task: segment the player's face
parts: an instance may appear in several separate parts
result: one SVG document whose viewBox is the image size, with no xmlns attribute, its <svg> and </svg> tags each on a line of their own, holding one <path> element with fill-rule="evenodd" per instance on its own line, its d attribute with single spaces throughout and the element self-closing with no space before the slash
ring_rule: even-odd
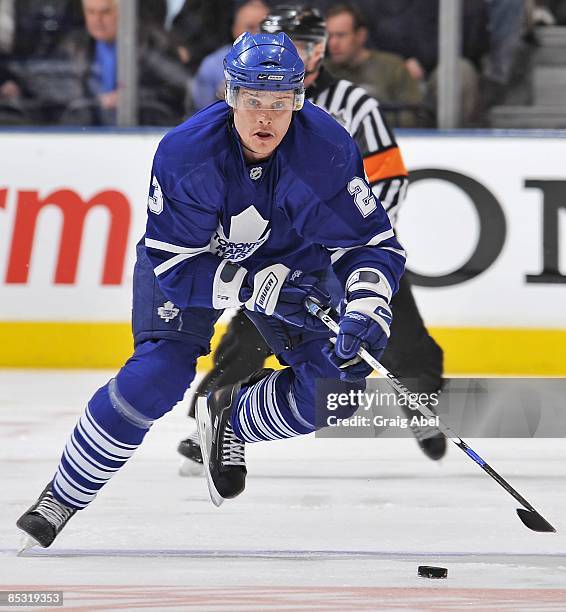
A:
<svg viewBox="0 0 566 612">
<path fill-rule="evenodd" d="M 288 130 L 292 117 L 292 110 L 294 95 L 292 91 L 261 91 L 246 89 L 241 89 L 238 94 L 238 104 L 234 111 L 234 124 L 242 142 L 244 155 L 247 161 L 253 162 L 268 158 L 281 142 Z"/>
<path fill-rule="evenodd" d="M 118 19 L 117 6 L 117 0 L 83 0 L 83 9 L 87 31 L 95 40 L 105 42 L 113 42 L 116 40 Z"/>
</svg>

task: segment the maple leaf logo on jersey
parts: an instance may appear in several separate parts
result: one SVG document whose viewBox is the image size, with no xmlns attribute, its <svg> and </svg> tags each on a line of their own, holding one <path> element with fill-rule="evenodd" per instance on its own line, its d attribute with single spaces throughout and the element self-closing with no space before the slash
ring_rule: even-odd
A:
<svg viewBox="0 0 566 612">
<path fill-rule="evenodd" d="M 242 261 L 251 255 L 268 240 L 271 231 L 268 227 L 269 221 L 262 218 L 253 204 L 241 213 L 231 218 L 229 237 L 225 233 L 224 229 L 220 223 L 211 241 L 211 251 L 218 256 L 233 262 Z"/>
<path fill-rule="evenodd" d="M 180 313 L 179 309 L 170 301 L 166 301 L 164 305 L 158 308 L 157 312 L 160 317 L 167 322 L 172 320 Z"/>
</svg>

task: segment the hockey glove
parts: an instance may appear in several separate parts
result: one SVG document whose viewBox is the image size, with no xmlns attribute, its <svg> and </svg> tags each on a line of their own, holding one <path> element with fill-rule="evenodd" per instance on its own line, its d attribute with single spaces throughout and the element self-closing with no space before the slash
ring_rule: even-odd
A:
<svg viewBox="0 0 566 612">
<path fill-rule="evenodd" d="M 372 368 L 356 354 L 362 345 L 374 358 L 379 359 L 385 348 L 390 334 L 390 327 L 392 318 L 391 311 L 385 300 L 380 297 L 366 297 L 356 299 L 355 294 L 347 304 L 339 321 L 339 330 L 334 347 L 328 346 L 323 349 L 329 360 L 341 370 L 340 379 L 347 381 L 355 381 L 365 378 L 371 374 Z"/>
<path fill-rule="evenodd" d="M 247 309 L 275 317 L 291 325 L 314 331 L 327 332 L 326 326 L 318 319 L 306 311 L 305 301 L 308 296 L 323 305 L 330 303 L 330 295 L 320 287 L 320 281 L 315 276 L 306 274 L 299 270 L 292 271 L 282 264 L 274 264 L 256 272 L 250 280 L 251 273 L 247 276 L 239 296 Z"/>
</svg>

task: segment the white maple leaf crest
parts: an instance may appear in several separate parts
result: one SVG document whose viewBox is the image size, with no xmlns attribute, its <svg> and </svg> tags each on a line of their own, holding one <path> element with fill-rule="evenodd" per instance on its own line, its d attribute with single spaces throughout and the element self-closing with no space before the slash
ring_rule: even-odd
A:
<svg viewBox="0 0 566 612">
<path fill-rule="evenodd" d="M 160 317 L 167 322 L 171 321 L 178 315 L 180 311 L 171 301 L 166 301 L 164 305 L 158 308 L 157 312 Z"/>
<path fill-rule="evenodd" d="M 267 241 L 270 235 L 269 221 L 262 218 L 262 217 L 252 204 L 242 212 L 231 218 L 228 237 L 220 223 L 211 241 L 211 252 L 222 258 L 235 262 L 244 260 L 251 255 L 262 245 Z"/>
</svg>

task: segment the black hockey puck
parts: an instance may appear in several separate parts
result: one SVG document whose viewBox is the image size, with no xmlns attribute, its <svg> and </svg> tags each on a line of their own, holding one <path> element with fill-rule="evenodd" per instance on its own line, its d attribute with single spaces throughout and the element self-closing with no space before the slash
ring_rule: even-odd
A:
<svg viewBox="0 0 566 612">
<path fill-rule="evenodd" d="M 430 566 L 418 566 L 418 576 L 423 577 L 429 578 L 438 579 L 446 578 L 448 573 L 447 568 L 438 567 Z"/>
</svg>

